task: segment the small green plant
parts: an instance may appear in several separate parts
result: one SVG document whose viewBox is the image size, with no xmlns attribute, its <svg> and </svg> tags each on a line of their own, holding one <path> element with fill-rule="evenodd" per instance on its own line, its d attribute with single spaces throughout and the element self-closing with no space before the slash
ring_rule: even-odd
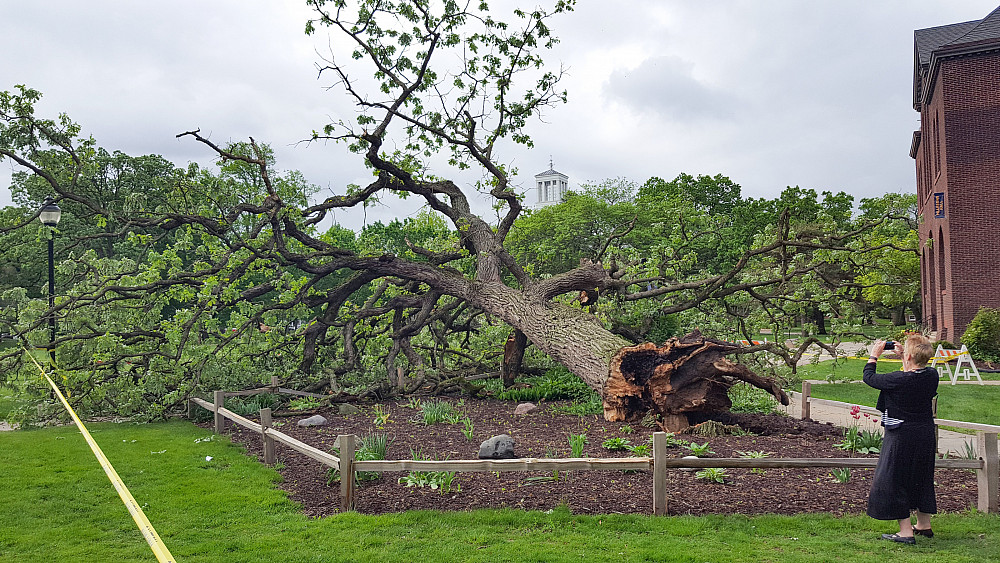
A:
<svg viewBox="0 0 1000 563">
<path fill-rule="evenodd" d="M 454 407 L 451 403 L 444 401 L 428 401 L 421 404 L 422 418 L 425 425 L 430 425 L 448 422 L 456 413 Z"/>
<path fill-rule="evenodd" d="M 844 438 L 837 444 L 834 447 L 850 452 L 865 454 L 879 453 L 882 445 L 883 438 L 882 434 L 875 430 L 861 430 L 857 426 L 853 426 L 845 430 Z"/>
<path fill-rule="evenodd" d="M 411 409 L 417 410 L 421 410 L 422 406 L 422 402 L 420 398 L 414 397 L 410 397 L 408 402 L 406 406 Z"/>
<path fill-rule="evenodd" d="M 390 441 L 386 433 L 372 433 L 361 437 L 353 459 L 359 461 L 380 460 L 384 460 L 388 447 Z M 356 472 L 356 478 L 358 482 L 376 480 L 381 477 L 381 472 L 363 471 Z M 330 485 L 340 480 L 340 473 L 339 469 L 331 468 L 327 471 L 327 484 Z M 335 448 L 334 452 L 339 458 L 340 454 L 339 448 Z"/>
<path fill-rule="evenodd" d="M 676 438 L 673 433 L 666 433 L 666 447 L 686 447 L 689 443 L 688 441 L 681 439 Z"/>
<path fill-rule="evenodd" d="M 699 444 L 692 442 L 684 447 L 687 449 L 694 455 L 700 457 L 716 453 L 710 449 L 710 443 L 706 441 L 704 444 Z"/>
<path fill-rule="evenodd" d="M 767 452 L 761 451 L 737 451 L 736 453 L 740 455 L 741 458 L 748 459 L 759 459 L 768 457 L 771 455 Z M 765 469 L 761 468 L 751 468 L 750 472 L 757 474 L 765 474 Z"/>
<path fill-rule="evenodd" d="M 979 458 L 974 444 L 970 441 L 965 441 L 963 444 L 963 448 L 964 450 L 961 454 L 961 458 L 965 459 L 974 460 Z M 972 473 L 976 473 L 976 470 L 970 469 L 966 469 L 967 472 Z"/>
<path fill-rule="evenodd" d="M 630 441 L 624 438 L 616 437 L 605 440 L 602 444 L 602 447 L 608 450 L 614 451 L 627 449 L 630 445 Z"/>
<path fill-rule="evenodd" d="M 577 458 L 583 457 L 583 453 L 584 445 L 588 442 L 586 434 L 577 434 L 579 435 L 570 434 L 568 437 L 568 442 L 570 446 L 572 457 Z"/>
<path fill-rule="evenodd" d="M 723 484 L 725 483 L 725 479 L 728 475 L 724 468 L 706 468 L 695 473 L 696 478 L 712 482 Z"/>
<path fill-rule="evenodd" d="M 472 420 L 467 417 L 462 418 L 463 427 L 462 432 L 465 437 L 469 440 L 473 439 L 474 428 L 474 424 Z"/>
<path fill-rule="evenodd" d="M 373 422 L 378 429 L 383 429 L 388 422 L 390 422 L 390 411 L 389 407 L 376 404 L 374 407 L 374 418 Z"/>
<path fill-rule="evenodd" d="M 320 407 L 323 403 L 320 399 L 309 397 L 301 397 L 289 401 L 288 407 L 292 410 L 299 411 L 308 410 Z"/>
<path fill-rule="evenodd" d="M 637 457 L 648 457 L 652 446 L 648 443 L 638 445 L 632 446 L 628 448 L 633 455 Z"/>
<path fill-rule="evenodd" d="M 855 422 L 851 427 L 845 429 L 844 437 L 841 442 L 835 445 L 835 447 L 850 452 L 855 452 L 863 454 L 879 453 L 882 445 L 883 437 L 879 431 L 875 430 L 861 430 L 859 426 L 862 416 L 873 424 L 878 420 L 872 419 L 868 413 L 862 413 L 860 406 L 855 405 L 851 407 L 850 413 Z"/>
<path fill-rule="evenodd" d="M 831 469 L 830 475 L 839 483 L 848 483 L 851 478 L 851 468 L 847 467 L 843 468 L 835 468 Z"/>
<path fill-rule="evenodd" d="M 624 425 L 620 428 L 620 432 L 624 434 L 631 434 L 634 432 L 633 428 L 629 425 Z"/>
<path fill-rule="evenodd" d="M 409 474 L 398 479 L 399 483 L 404 484 L 408 487 L 415 487 L 419 488 L 428 487 L 433 490 L 437 490 L 442 494 L 446 494 L 453 491 L 458 492 L 461 490 L 460 484 L 455 481 L 455 472 L 443 471 L 411 471 Z M 411 449 L 411 457 L 415 460 L 427 460 L 431 458 L 424 455 L 420 449 L 416 450 Z"/>
</svg>

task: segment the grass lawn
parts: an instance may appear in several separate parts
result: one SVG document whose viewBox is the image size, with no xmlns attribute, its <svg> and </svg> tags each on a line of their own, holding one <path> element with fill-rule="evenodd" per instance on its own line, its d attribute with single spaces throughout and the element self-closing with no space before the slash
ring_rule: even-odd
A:
<svg viewBox="0 0 1000 563">
<path fill-rule="evenodd" d="M 880 560 L 941 562 L 1000 560 L 1000 517 L 968 513 L 941 515 L 934 520 L 935 538 L 910 547 L 877 540 L 879 533 L 891 531 L 893 524 L 858 516 L 840 518 L 826 515 L 744 517 L 740 516 L 668 517 L 611 515 L 579 516 L 557 507 L 549 513 L 512 511 L 422 512 L 375 516 L 350 513 L 322 519 L 306 519 L 275 485 L 279 474 L 247 457 L 224 438 L 195 442 L 211 434 L 184 421 L 159 424 L 94 424 L 91 430 L 178 562 L 412 561 L 421 557 L 439 561 L 781 561 Z M 47 561 L 150 561 L 154 558 L 79 433 L 72 427 L 0 433 L 0 467 L 5 468 L 0 490 L 5 505 L 0 514 L 0 562 Z"/>
<path fill-rule="evenodd" d="M 938 388 L 938 418 L 987 424 L 1000 425 L 1000 411 L 995 406 L 1000 403 L 1000 386 L 968 384 L 952 385 L 943 378 Z M 862 383 L 832 383 L 812 386 L 811 395 L 815 397 L 874 407 L 878 395 L 878 391 Z M 806 379 L 827 379 L 826 375 L 833 374 L 834 380 L 855 379 L 860 380 L 865 360 L 840 360 L 835 367 L 831 361 L 800 367 L 798 371 Z M 887 372 L 899 369 L 900 364 L 880 361 L 877 368 L 879 373 Z M 987 374 L 994 377 L 998 374 Z"/>
</svg>

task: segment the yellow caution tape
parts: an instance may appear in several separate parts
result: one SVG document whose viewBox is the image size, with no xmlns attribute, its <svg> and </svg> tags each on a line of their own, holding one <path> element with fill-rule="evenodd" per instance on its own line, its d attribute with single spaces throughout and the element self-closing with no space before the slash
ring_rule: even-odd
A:
<svg viewBox="0 0 1000 563">
<path fill-rule="evenodd" d="M 141 509 L 105 455 L 56 385 L 43 368 L 32 355 L 25 350 L 26 354 L 38 368 L 57 396 L 71 416 L 101 465 L 157 559 L 161 563 L 175 563 L 174 559 Z"/>
</svg>

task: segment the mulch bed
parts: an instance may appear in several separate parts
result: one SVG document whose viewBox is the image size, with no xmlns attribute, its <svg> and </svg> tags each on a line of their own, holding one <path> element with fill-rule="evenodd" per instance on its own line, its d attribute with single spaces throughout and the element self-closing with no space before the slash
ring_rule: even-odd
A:
<svg viewBox="0 0 1000 563">
<path fill-rule="evenodd" d="M 276 419 L 282 432 L 325 451 L 331 451 L 336 435 L 386 432 L 391 440 L 386 459 L 412 459 L 414 450 L 434 459 L 476 459 L 481 441 L 500 433 L 514 437 L 516 454 L 523 457 L 570 457 L 568 434 L 587 434 L 584 457 L 628 457 L 628 452 L 610 452 L 600 445 L 609 438 L 622 437 L 637 445 L 649 439 L 654 430 L 631 422 L 631 434 L 621 431 L 625 424 L 605 422 L 601 416 L 574 416 L 553 413 L 553 403 L 543 403 L 535 413 L 514 416 L 514 403 L 466 399 L 459 410 L 474 422 L 473 439 L 463 436 L 461 424 L 423 425 L 420 411 L 395 402 L 382 402 L 391 412 L 390 421 L 379 431 L 374 424 L 374 405 L 363 405 L 357 414 L 340 415 L 330 408 Z M 426 488 L 409 488 L 397 481 L 406 473 L 383 473 L 381 479 L 359 483 L 355 510 L 369 515 L 419 509 L 460 510 L 503 507 L 546 511 L 564 503 L 575 514 L 652 513 L 652 479 L 650 471 L 564 471 L 553 481 L 551 472 L 464 472 L 455 476 L 462 489 L 445 494 Z M 853 468 L 850 482 L 838 483 L 827 469 L 771 469 L 755 473 L 748 469 L 727 469 L 725 485 L 698 479 L 693 471 L 668 470 L 668 513 L 672 515 L 736 514 L 864 513 L 873 470 Z M 723 414 L 719 421 L 740 426 L 754 435 L 713 437 L 677 435 L 684 440 L 711 444 L 712 457 L 740 457 L 740 451 L 766 451 L 770 457 L 795 458 L 850 457 L 834 446 L 844 436 L 841 428 L 777 415 Z M 278 443 L 277 456 L 283 481 L 279 486 L 311 516 L 325 516 L 339 512 L 339 484 L 328 485 L 326 467 Z M 958 512 L 976 506 L 977 496 L 976 475 L 964 470 L 938 470 L 936 477 L 939 512 Z M 232 440 L 245 445 L 248 454 L 262 459 L 262 444 L 259 435 L 226 422 Z M 329 419 L 326 427 L 296 427 L 298 420 L 316 412 Z M 683 448 L 671 448 L 667 454 L 678 458 L 691 453 Z"/>
</svg>

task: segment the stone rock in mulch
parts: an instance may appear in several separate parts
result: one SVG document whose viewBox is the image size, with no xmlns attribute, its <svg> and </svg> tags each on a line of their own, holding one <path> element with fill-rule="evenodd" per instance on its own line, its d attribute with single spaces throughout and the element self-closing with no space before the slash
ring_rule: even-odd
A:
<svg viewBox="0 0 1000 563">
<path fill-rule="evenodd" d="M 514 459 L 518 457 L 514 452 L 514 439 L 505 433 L 488 439 L 481 444 L 478 459 Z"/>
<path fill-rule="evenodd" d="M 517 405 L 514 411 L 514 415 L 526 415 L 539 409 L 535 404 L 529 402 L 527 403 L 522 403 Z"/>
<path fill-rule="evenodd" d="M 695 468 L 680 468 L 680 471 L 689 472 L 694 472 L 698 470 Z M 691 455 L 689 456 L 685 456 L 681 459 L 698 459 L 698 456 Z"/>
<path fill-rule="evenodd" d="M 343 415 L 350 415 L 359 413 L 361 409 L 359 409 L 353 405 L 346 403 L 341 403 L 336 406 L 338 414 Z"/>
<path fill-rule="evenodd" d="M 316 415 L 303 419 L 302 419 L 297 422 L 297 426 L 303 427 L 316 426 L 322 426 L 327 424 L 327 419 L 321 415 Z"/>
</svg>

